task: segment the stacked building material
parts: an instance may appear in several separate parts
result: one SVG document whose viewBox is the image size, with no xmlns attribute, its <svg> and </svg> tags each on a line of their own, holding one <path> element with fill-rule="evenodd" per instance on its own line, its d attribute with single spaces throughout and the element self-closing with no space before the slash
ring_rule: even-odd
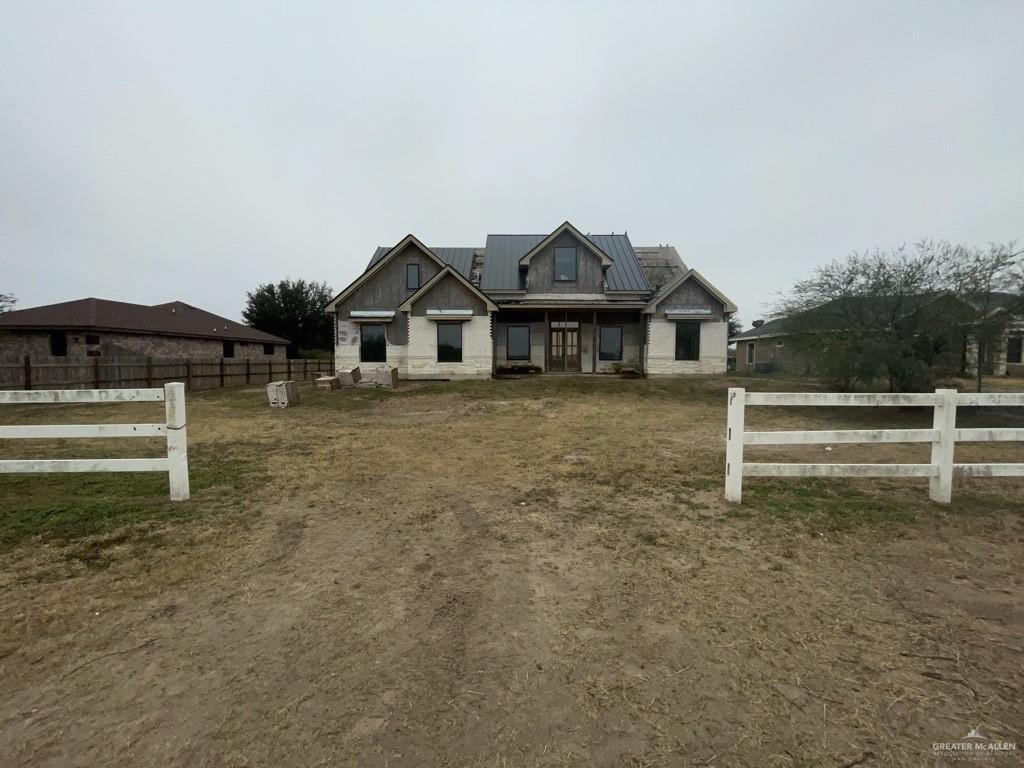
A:
<svg viewBox="0 0 1024 768">
<path fill-rule="evenodd" d="M 267 385 L 267 396 L 270 407 L 287 407 L 298 404 L 300 400 L 299 395 L 298 388 L 295 381 L 291 380 L 269 382 Z"/>
</svg>

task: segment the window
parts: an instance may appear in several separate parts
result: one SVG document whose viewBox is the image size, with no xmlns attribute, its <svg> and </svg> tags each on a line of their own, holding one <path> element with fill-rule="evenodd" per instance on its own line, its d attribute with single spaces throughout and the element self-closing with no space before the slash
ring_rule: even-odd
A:
<svg viewBox="0 0 1024 768">
<path fill-rule="evenodd" d="M 272 343 L 263 343 L 263 355 L 273 355 L 275 351 L 275 345 Z"/>
<path fill-rule="evenodd" d="M 406 265 L 406 286 L 408 290 L 417 290 L 420 286 L 420 268 L 419 264 L 410 263 Z"/>
<path fill-rule="evenodd" d="M 506 360 L 530 360 L 530 326 L 509 326 L 507 329 L 507 341 Z"/>
<path fill-rule="evenodd" d="M 623 355 L 622 348 L 622 327 L 618 326 L 603 326 L 599 328 L 599 360 L 604 360 L 615 361 L 622 360 Z"/>
<path fill-rule="evenodd" d="M 68 342 L 66 333 L 62 332 L 50 332 L 50 352 L 51 356 L 63 357 L 67 355 Z"/>
<path fill-rule="evenodd" d="M 1024 359 L 1024 337 L 1010 337 L 1008 342 L 1006 358 L 1006 362 L 1010 364 L 1020 364 Z"/>
<path fill-rule="evenodd" d="M 577 251 L 575 247 L 556 247 L 554 250 L 554 281 L 562 281 L 573 282 L 577 280 Z"/>
<path fill-rule="evenodd" d="M 683 361 L 695 361 L 700 359 L 700 321 L 676 321 L 675 359 Z"/>
<path fill-rule="evenodd" d="M 386 338 L 384 324 L 360 324 L 360 362 L 386 362 Z"/>
<path fill-rule="evenodd" d="M 235 350 L 235 345 L 234 341 L 228 340 L 224 340 L 222 344 L 223 344 L 222 356 L 225 358 L 233 358 Z"/>
<path fill-rule="evenodd" d="M 100 342 L 100 338 L 98 334 L 86 334 L 85 339 L 85 343 L 88 345 L 98 345 Z"/>
<path fill-rule="evenodd" d="M 437 323 L 437 361 L 462 363 L 462 323 Z"/>
</svg>

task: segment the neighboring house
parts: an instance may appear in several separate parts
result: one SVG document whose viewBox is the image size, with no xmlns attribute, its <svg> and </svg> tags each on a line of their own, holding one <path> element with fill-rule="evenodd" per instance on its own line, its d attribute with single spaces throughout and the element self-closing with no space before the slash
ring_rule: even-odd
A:
<svg viewBox="0 0 1024 768">
<path fill-rule="evenodd" d="M 288 341 L 177 301 L 151 306 L 91 298 L 71 301 L 7 312 L 0 315 L 0 357 L 11 359 L 29 355 L 34 362 L 57 362 L 64 359 L 89 357 L 120 358 L 156 356 L 200 358 L 285 359 Z"/>
<path fill-rule="evenodd" d="M 396 366 L 401 379 L 478 378 L 517 371 L 591 373 L 631 372 L 652 375 L 720 374 L 726 371 L 727 317 L 736 309 L 732 302 L 695 270 L 686 269 L 673 247 L 634 249 L 627 235 L 585 235 L 567 222 L 548 235 L 489 234 L 483 247 L 429 248 L 411 234 L 392 247 L 378 247 L 365 271 L 326 306 L 325 311 L 336 318 L 336 367 Z M 664 281 L 656 290 L 645 273 L 644 258 Z"/>
<path fill-rule="evenodd" d="M 775 372 L 806 374 L 810 369 L 810 363 L 795 347 L 792 341 L 793 334 L 787 331 L 785 317 L 768 321 L 756 320 L 750 329 L 732 337 L 729 342 L 736 344 L 736 370 L 740 373 L 771 373 Z M 990 313 L 1006 315 L 1002 333 L 990 347 L 982 351 L 982 365 L 985 372 L 992 375 L 1024 376 L 1024 318 L 1020 313 L 1020 298 L 1011 294 L 998 293 L 992 295 Z M 964 302 L 947 294 L 920 297 L 915 311 L 934 306 L 936 301 L 948 302 L 949 311 L 978 311 L 980 302 L 971 300 Z M 978 345 L 972 338 L 965 338 L 963 344 L 962 357 L 964 373 L 972 373 L 977 369 Z M 821 331 L 837 328 L 835 318 L 841 313 L 831 310 L 836 301 L 812 311 L 820 314 L 820 322 L 815 323 Z"/>
</svg>

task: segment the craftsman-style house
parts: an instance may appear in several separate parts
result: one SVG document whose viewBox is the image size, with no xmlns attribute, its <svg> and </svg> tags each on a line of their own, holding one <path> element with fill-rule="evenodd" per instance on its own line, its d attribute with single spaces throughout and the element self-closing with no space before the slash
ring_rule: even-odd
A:
<svg viewBox="0 0 1024 768">
<path fill-rule="evenodd" d="M 486 378 L 496 374 L 523 372 L 582 373 L 631 373 L 647 375 L 684 375 L 725 373 L 727 349 L 727 318 L 737 307 L 694 269 L 687 269 L 672 247 L 634 248 L 627 235 L 585 235 L 567 221 L 548 235 L 488 235 L 484 247 L 428 247 L 411 234 L 392 247 L 378 247 L 364 272 L 324 308 L 336 318 L 335 356 L 337 368 L 394 366 L 402 379 Z"/>
</svg>

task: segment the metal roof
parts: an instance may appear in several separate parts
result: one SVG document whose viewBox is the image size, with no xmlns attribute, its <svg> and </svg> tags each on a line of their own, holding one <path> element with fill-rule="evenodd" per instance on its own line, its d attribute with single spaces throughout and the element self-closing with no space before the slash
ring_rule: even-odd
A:
<svg viewBox="0 0 1024 768">
<path fill-rule="evenodd" d="M 450 247 L 431 247 L 430 250 L 447 264 L 449 264 L 465 278 L 470 279 L 474 251 L 478 248 Z M 390 251 L 391 247 L 378 246 L 366 268 L 369 269 L 377 263 L 386 253 Z"/>
<path fill-rule="evenodd" d="M 481 290 L 514 290 L 519 288 L 519 260 L 546 238 L 548 234 L 531 234 L 497 235 L 492 234 L 487 237 L 481 286 Z M 606 274 L 608 291 L 634 291 L 640 293 L 649 293 L 651 288 L 645 277 L 627 235 L 586 235 L 589 240 L 608 255 L 613 261 Z"/>
</svg>

